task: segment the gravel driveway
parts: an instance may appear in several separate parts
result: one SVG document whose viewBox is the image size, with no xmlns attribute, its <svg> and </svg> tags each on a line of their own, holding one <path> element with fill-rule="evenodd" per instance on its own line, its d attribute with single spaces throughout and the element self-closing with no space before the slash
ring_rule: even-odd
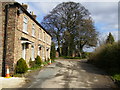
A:
<svg viewBox="0 0 120 90">
<path fill-rule="evenodd" d="M 28 88 L 115 88 L 116 86 L 109 76 L 106 75 L 106 73 L 95 67 L 93 65 L 87 64 L 85 60 L 71 60 L 60 59 L 55 61 L 57 62 L 50 65 L 46 66 L 48 67 L 41 70 L 42 71 L 37 71 L 37 72 L 32 74 L 29 78 L 30 82 L 23 86 L 23 87 Z"/>
</svg>

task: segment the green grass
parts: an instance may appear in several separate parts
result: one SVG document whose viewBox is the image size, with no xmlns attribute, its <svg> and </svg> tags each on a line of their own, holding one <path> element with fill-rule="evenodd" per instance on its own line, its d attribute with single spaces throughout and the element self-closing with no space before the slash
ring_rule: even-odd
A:
<svg viewBox="0 0 120 90">
<path fill-rule="evenodd" d="M 119 81 L 120 81 L 120 74 L 116 74 L 112 76 L 113 79 Z"/>
<path fill-rule="evenodd" d="M 22 77 L 23 74 L 14 74 L 13 77 Z"/>
<path fill-rule="evenodd" d="M 36 67 L 32 67 L 27 70 L 35 70 L 39 68 L 41 68 L 41 66 L 34 66 Z"/>
<path fill-rule="evenodd" d="M 61 56 L 65 59 L 82 59 L 82 57 L 77 57 L 65 56 Z"/>
</svg>

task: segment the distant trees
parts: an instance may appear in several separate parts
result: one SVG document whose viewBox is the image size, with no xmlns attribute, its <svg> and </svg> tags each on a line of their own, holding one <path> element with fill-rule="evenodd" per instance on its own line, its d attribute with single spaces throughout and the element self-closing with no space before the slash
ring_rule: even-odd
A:
<svg viewBox="0 0 120 90">
<path fill-rule="evenodd" d="M 71 2 L 63 2 L 55 7 L 49 14 L 45 16 L 42 22 L 43 27 L 51 33 L 53 38 L 53 41 L 57 43 L 59 55 L 72 56 L 73 53 L 78 53 L 79 56 L 81 56 L 81 52 L 83 52 L 83 48 L 86 46 L 95 46 L 97 43 L 97 33 L 93 24 L 92 17 L 91 19 L 90 14 L 88 10 L 83 6 L 79 3 Z"/>
<path fill-rule="evenodd" d="M 107 45 L 108 44 L 113 44 L 115 41 L 113 36 L 110 32 L 106 40 Z"/>
</svg>

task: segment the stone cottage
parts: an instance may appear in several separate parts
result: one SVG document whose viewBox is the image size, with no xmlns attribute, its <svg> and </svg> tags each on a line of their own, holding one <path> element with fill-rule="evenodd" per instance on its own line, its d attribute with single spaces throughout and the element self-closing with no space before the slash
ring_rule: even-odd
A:
<svg viewBox="0 0 120 90">
<path fill-rule="evenodd" d="M 8 65 L 10 69 L 10 73 L 14 73 L 14 69 L 17 61 L 21 58 L 24 58 L 28 64 L 30 59 L 34 61 L 37 55 L 39 55 L 43 61 L 44 60 L 50 58 L 51 37 L 51 35 L 37 22 L 36 17 L 33 12 L 31 13 L 28 12 L 27 9 L 28 6 L 24 4 L 22 5 L 16 2 L 0 2 L 0 74 L 4 76 L 5 74 L 5 69 L 6 65 Z"/>
</svg>

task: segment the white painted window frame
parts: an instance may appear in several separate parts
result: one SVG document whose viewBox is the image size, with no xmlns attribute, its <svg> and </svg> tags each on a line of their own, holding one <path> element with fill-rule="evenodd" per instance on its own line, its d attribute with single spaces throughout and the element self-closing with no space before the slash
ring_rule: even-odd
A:
<svg viewBox="0 0 120 90">
<path fill-rule="evenodd" d="M 35 24 L 32 24 L 32 36 L 35 37 Z"/>
<path fill-rule="evenodd" d="M 28 24 L 28 20 L 27 17 L 24 16 L 23 21 L 23 32 L 24 32 L 28 34 L 27 28 Z"/>
</svg>

